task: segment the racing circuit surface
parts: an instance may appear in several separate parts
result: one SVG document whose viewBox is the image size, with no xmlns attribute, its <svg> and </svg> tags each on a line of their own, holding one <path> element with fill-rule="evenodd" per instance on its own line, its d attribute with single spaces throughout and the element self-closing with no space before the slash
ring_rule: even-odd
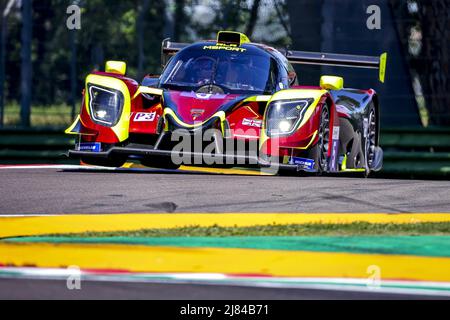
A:
<svg viewBox="0 0 450 320">
<path fill-rule="evenodd" d="M 4 167 L 0 168 L 0 216 L 14 215 L 105 214 L 130 213 L 248 213 L 284 212 L 303 213 L 371 213 L 380 212 L 396 214 L 411 212 L 431 213 L 436 212 L 450 212 L 450 181 L 439 181 L 368 179 L 350 177 L 282 176 L 241 175 L 237 174 L 228 175 L 194 172 L 178 171 L 123 169 L 119 171 L 74 166 L 44 167 Z M 47 279 L 0 279 L 0 299 L 219 299 L 268 299 L 415 299 L 440 298 L 424 295 L 413 295 L 325 290 L 273 288 L 259 288 L 232 286 L 166 283 L 114 282 L 91 281 L 83 282 L 83 291 L 68 291 L 63 281 Z"/>
<path fill-rule="evenodd" d="M 424 212 L 450 212 L 450 181 L 436 181 L 369 179 L 346 177 L 316 177 L 233 175 L 228 175 L 150 170 L 129 170 L 117 171 L 54 168 L 15 169 L 8 167 L 0 168 L 0 211 L 1 215 L 100 213 L 104 214 L 123 213 L 174 213 L 255 212 L 348 213 L 365 213 L 378 212 L 391 213 Z"/>
<path fill-rule="evenodd" d="M 408 299 L 446 299 L 441 297 L 376 293 L 372 293 L 302 289 L 285 289 L 259 288 L 211 285 L 140 283 L 103 282 L 83 282 L 81 290 L 67 290 L 66 281 L 60 280 L 34 280 L 0 279 L 0 299 L 52 299 L 56 298 L 65 300 L 78 299 L 100 299 L 167 300 L 177 299 L 202 300 L 304 300 L 318 300 L 329 299 L 333 300 L 346 299 L 359 300 Z"/>
</svg>

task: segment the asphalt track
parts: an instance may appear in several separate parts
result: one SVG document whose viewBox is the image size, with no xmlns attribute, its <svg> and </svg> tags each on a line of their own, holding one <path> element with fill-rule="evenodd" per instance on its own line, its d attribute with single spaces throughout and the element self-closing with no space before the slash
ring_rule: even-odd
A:
<svg viewBox="0 0 450 320">
<path fill-rule="evenodd" d="M 0 169 L 0 215 L 59 214 L 95 213 L 100 214 L 129 213 L 181 213 L 200 212 L 204 213 L 225 212 L 286 212 L 317 213 L 321 212 L 348 213 L 370 213 L 379 212 L 395 214 L 421 212 L 450 212 L 450 181 L 368 179 L 349 177 L 319 177 L 228 175 L 159 171 L 155 170 L 139 171 L 133 170 L 115 171 L 72 169 Z"/>
<path fill-rule="evenodd" d="M 49 168 L 27 169 L 0 168 L 0 215 L 73 214 L 155 213 L 198 212 L 206 213 L 225 212 L 286 212 L 317 213 L 321 212 L 368 213 L 380 212 L 396 214 L 411 212 L 450 212 L 450 181 L 436 181 L 373 179 L 345 177 L 221 175 L 200 173 L 172 172 L 154 170 L 140 171 L 130 170 L 118 171 Z M 243 287 L 167 284 L 86 282 L 82 291 L 69 291 L 61 281 L 44 280 L 0 279 L 0 299 L 224 299 L 281 299 L 426 299 L 428 296 L 412 296 L 372 293 L 359 293 L 302 289 L 248 288 Z"/>
<path fill-rule="evenodd" d="M 10 279 L 0 279 L 0 300 L 12 299 L 16 300 L 27 299 L 37 300 L 48 299 L 56 299 L 69 300 L 73 299 L 94 300 L 110 299 L 117 300 L 243 300 L 338 300 L 342 299 L 361 300 L 390 300 L 401 299 L 405 300 L 424 299 L 449 299 L 444 297 L 440 297 L 409 295 L 362 292 L 356 292 L 308 289 L 281 289 L 212 285 L 144 283 L 100 282 L 87 281 L 81 283 L 81 290 L 68 290 L 64 280 Z"/>
</svg>

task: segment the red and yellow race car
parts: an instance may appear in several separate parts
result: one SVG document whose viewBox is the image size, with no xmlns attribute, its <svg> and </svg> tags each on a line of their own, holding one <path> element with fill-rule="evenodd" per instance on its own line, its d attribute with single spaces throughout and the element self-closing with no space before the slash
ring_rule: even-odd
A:
<svg viewBox="0 0 450 320">
<path fill-rule="evenodd" d="M 371 89 L 346 89 L 342 77 L 323 75 L 318 86 L 300 86 L 292 64 L 308 64 L 379 69 L 379 80 L 384 82 L 387 53 L 377 57 L 280 50 L 266 45 L 253 43 L 243 33 L 221 31 L 216 40 L 185 44 L 164 40 L 162 47 L 162 60 L 164 69 L 161 75 L 145 77 L 141 83 L 126 77 L 126 62 L 107 61 L 105 72 L 94 72 L 87 77 L 80 115 L 66 133 L 78 136 L 75 149 L 69 151 L 69 156 L 93 165 L 119 167 L 131 158 L 146 166 L 164 168 L 177 168 L 181 165 L 236 166 L 256 166 L 272 170 L 288 170 L 312 172 L 361 172 L 367 175 L 382 168 L 383 152 L 379 145 L 380 107 L 376 92 Z"/>
</svg>

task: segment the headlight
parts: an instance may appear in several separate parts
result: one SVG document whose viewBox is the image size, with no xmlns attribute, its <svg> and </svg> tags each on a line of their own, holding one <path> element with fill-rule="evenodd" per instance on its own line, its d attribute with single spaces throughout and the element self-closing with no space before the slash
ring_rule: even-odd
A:
<svg viewBox="0 0 450 320">
<path fill-rule="evenodd" d="M 269 104 L 266 116 L 266 129 L 269 136 L 280 135 L 287 135 L 291 134 L 295 131 L 302 120 L 307 109 L 314 101 L 314 99 L 300 99 L 298 100 L 285 100 L 275 101 Z"/>
<path fill-rule="evenodd" d="M 124 96 L 120 91 L 95 85 L 88 84 L 89 104 L 90 111 L 91 117 L 94 122 L 105 126 L 112 127 L 116 125 L 120 118 L 122 111 L 124 103 Z"/>
</svg>

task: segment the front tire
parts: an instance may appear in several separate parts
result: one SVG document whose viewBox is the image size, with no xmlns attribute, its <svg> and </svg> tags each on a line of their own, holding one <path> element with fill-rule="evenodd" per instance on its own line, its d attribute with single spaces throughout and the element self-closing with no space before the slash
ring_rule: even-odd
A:
<svg viewBox="0 0 450 320">
<path fill-rule="evenodd" d="M 328 105 L 324 104 L 321 111 L 319 127 L 318 133 L 319 137 L 319 140 L 315 147 L 316 161 L 317 165 L 316 166 L 319 174 L 321 174 L 328 171 L 328 155 L 330 139 L 330 109 Z"/>
</svg>

